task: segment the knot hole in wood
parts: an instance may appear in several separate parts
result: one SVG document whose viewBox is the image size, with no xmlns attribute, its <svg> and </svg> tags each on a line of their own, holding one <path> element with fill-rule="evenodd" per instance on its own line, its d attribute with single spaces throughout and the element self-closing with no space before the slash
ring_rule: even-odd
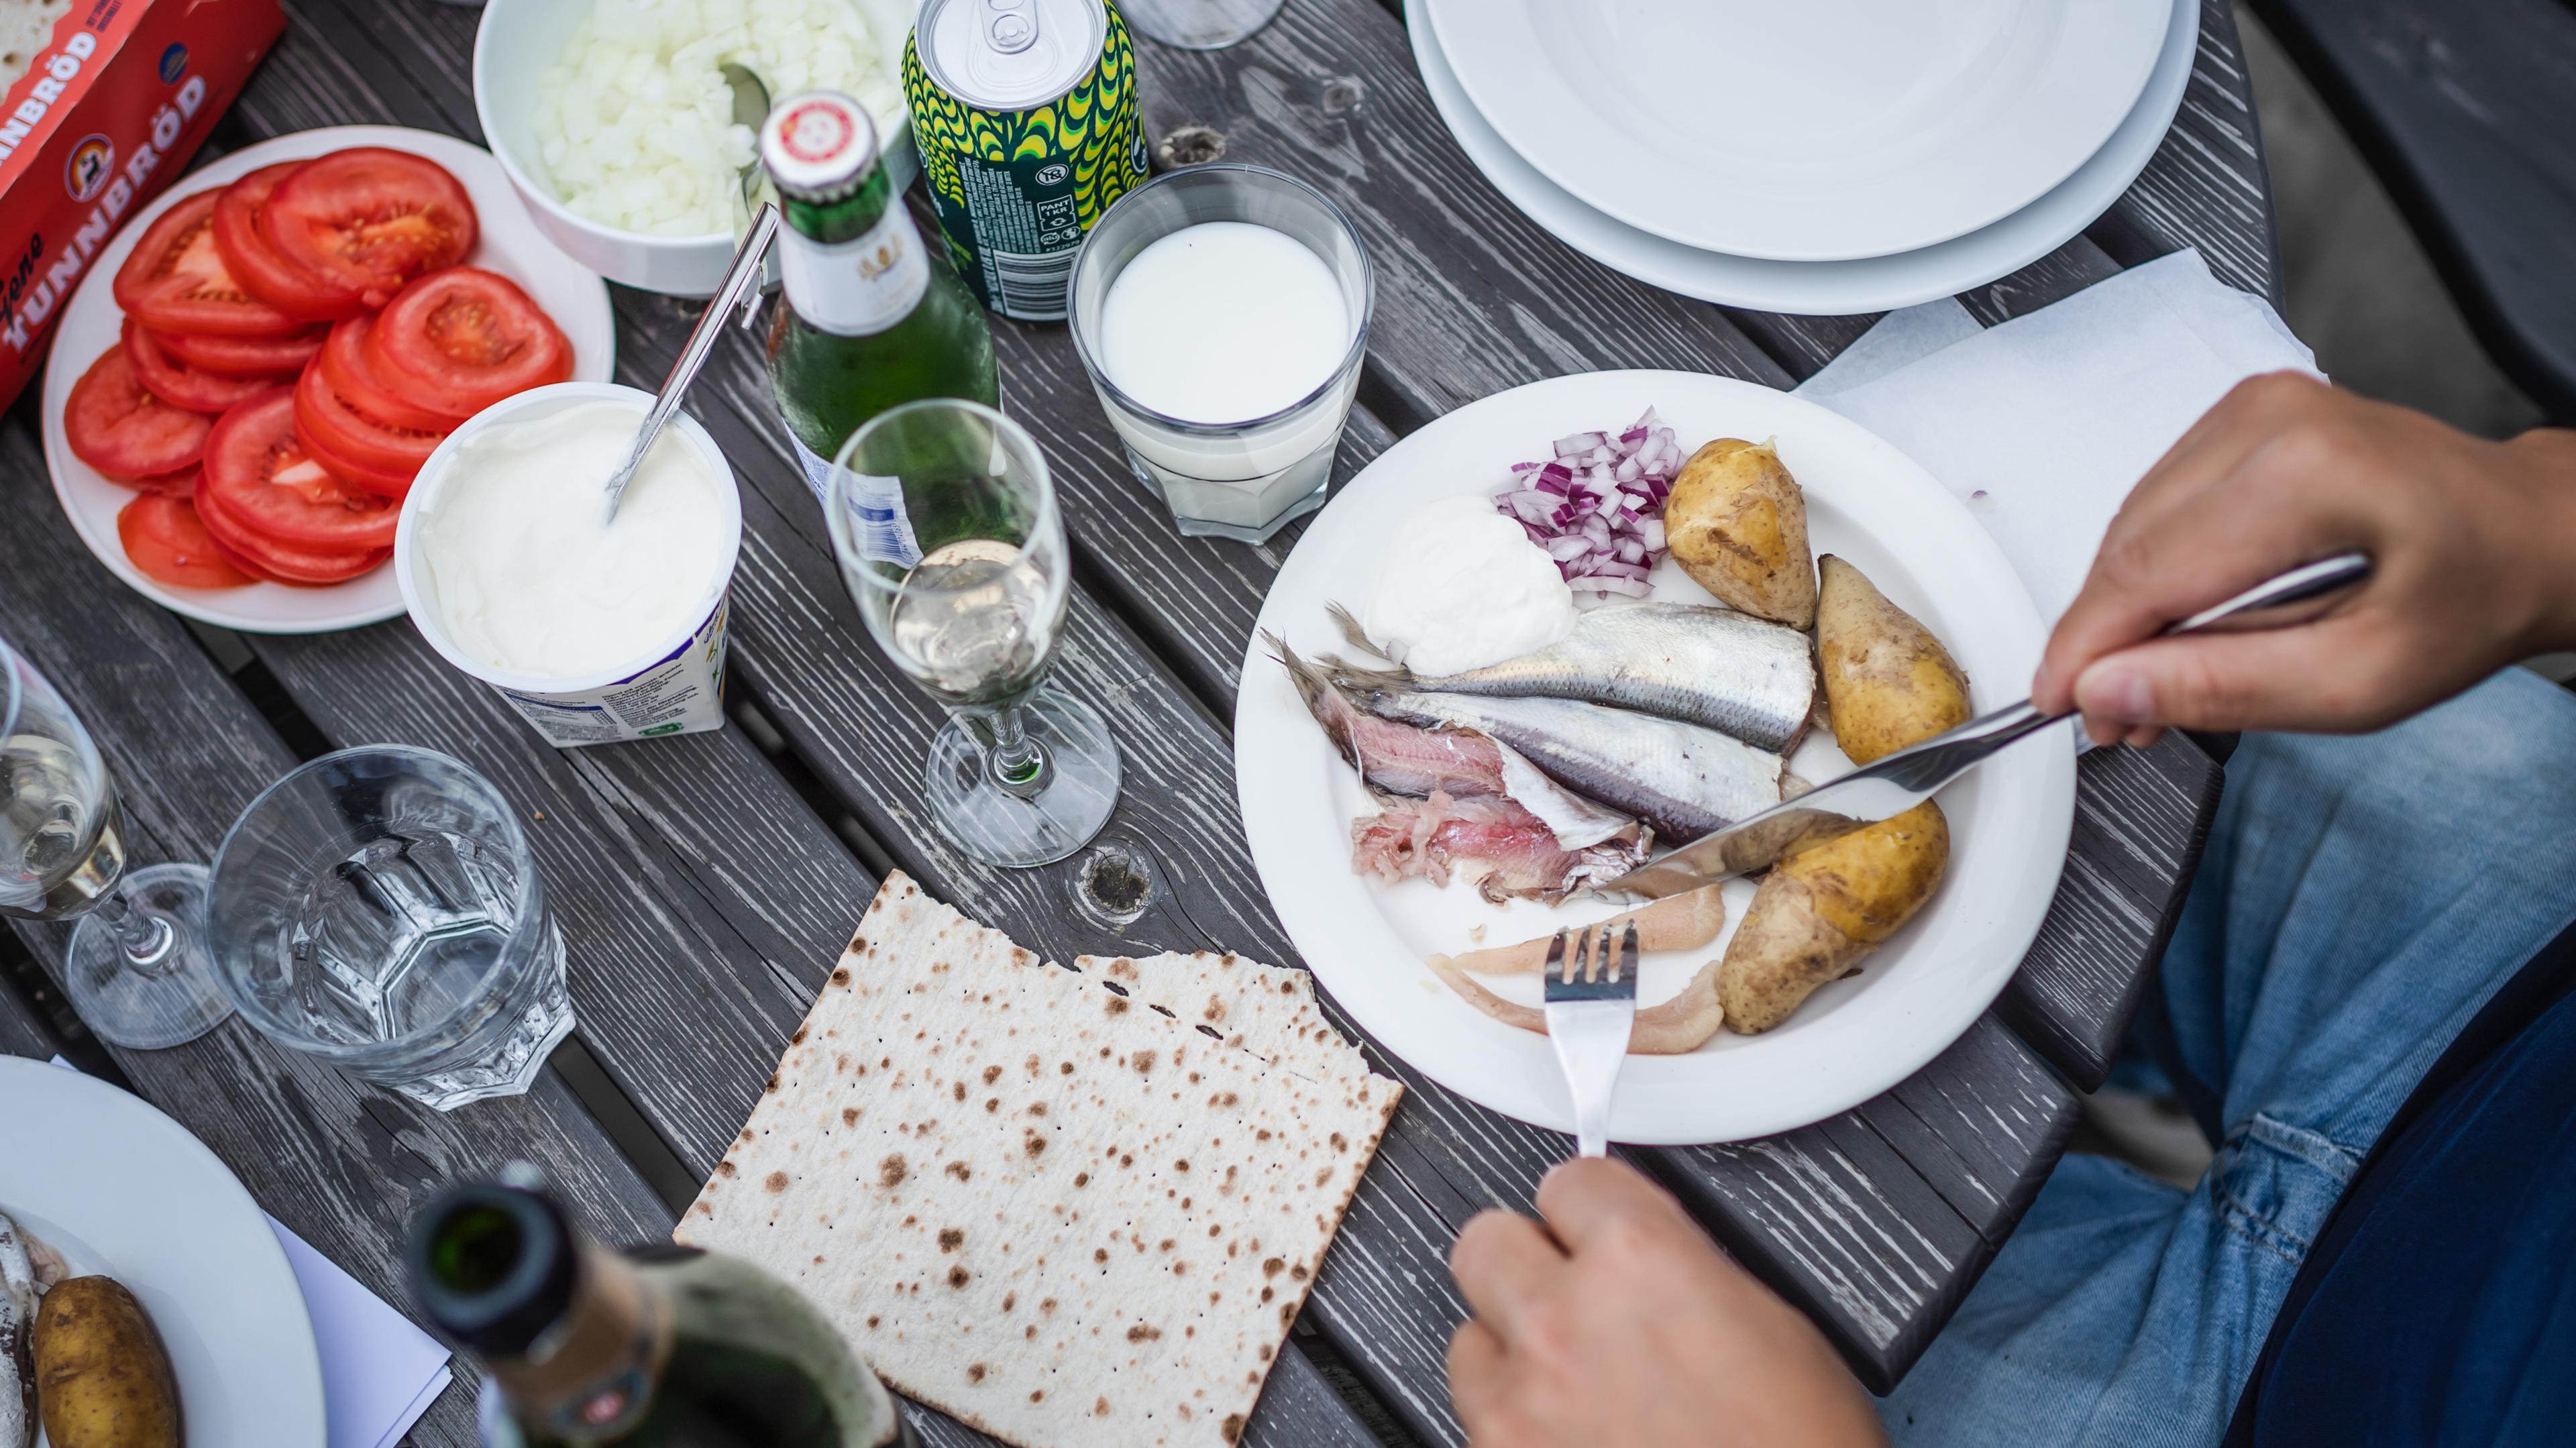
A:
<svg viewBox="0 0 2576 1448">
<path fill-rule="evenodd" d="M 1335 116 L 1347 115 L 1359 109 L 1364 97 L 1364 86 L 1357 77 L 1338 76 L 1328 78 L 1321 84 L 1320 105 L 1325 114 Z"/>
<path fill-rule="evenodd" d="M 1227 153 L 1227 141 L 1223 133 L 1215 128 L 1199 124 L 1188 124 L 1167 133 L 1157 144 L 1156 156 L 1164 170 L 1218 161 Z"/>
<path fill-rule="evenodd" d="M 1082 855 L 1071 889 L 1077 906 L 1085 915 L 1104 925 L 1123 927 L 1139 919 L 1154 902 L 1158 874 L 1152 858 L 1121 843 L 1104 841 Z"/>
</svg>

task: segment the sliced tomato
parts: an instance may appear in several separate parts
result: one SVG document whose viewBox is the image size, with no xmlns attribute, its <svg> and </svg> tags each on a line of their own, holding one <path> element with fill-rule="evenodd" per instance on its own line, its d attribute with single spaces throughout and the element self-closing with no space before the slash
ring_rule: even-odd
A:
<svg viewBox="0 0 2576 1448">
<path fill-rule="evenodd" d="M 301 159 L 268 166 L 244 176 L 225 188 L 213 215 L 212 234 L 232 274 L 247 291 L 289 316 L 329 321 L 366 310 L 360 288 L 326 278 L 282 256 L 259 230 L 259 217 L 279 183 L 311 162 Z"/>
<path fill-rule="evenodd" d="M 233 277 L 212 238 L 211 220 L 220 192 L 206 190 L 182 199 L 145 230 L 111 284 L 116 302 L 128 316 L 157 331 L 239 337 L 284 337 L 302 330 L 309 322 L 282 313 L 247 293 Z"/>
<path fill-rule="evenodd" d="M 188 500 L 149 493 L 127 503 L 118 515 L 118 535 L 128 557 L 146 576 L 173 587 L 215 589 L 245 586 L 256 581 L 233 564 L 213 540 Z"/>
<path fill-rule="evenodd" d="M 336 324 L 318 356 L 317 364 L 327 385 L 352 406 L 372 419 L 394 427 L 440 433 L 454 428 L 460 420 L 422 405 L 407 395 L 405 389 L 387 385 L 377 375 L 366 354 L 366 341 L 376 324 L 373 315 L 361 315 Z"/>
<path fill-rule="evenodd" d="M 543 310 L 509 279 L 477 268 L 459 267 L 433 274 L 407 286 L 379 316 L 363 340 L 362 352 L 380 384 L 405 391 L 422 405 L 461 420 L 513 394 L 571 377 L 571 345 Z"/>
<path fill-rule="evenodd" d="M 334 457 L 346 459 L 378 472 L 400 475 L 406 482 L 456 424 L 448 424 L 433 432 L 391 428 L 365 415 L 329 387 L 318 366 L 307 368 L 296 387 L 296 423 L 299 434 Z"/>
<path fill-rule="evenodd" d="M 341 550 L 291 544 L 264 536 L 230 512 L 209 494 L 197 499 L 197 510 L 211 538 L 243 571 L 267 580 L 301 586 L 326 586 L 348 581 L 373 569 L 390 557 L 391 549 Z"/>
<path fill-rule="evenodd" d="M 160 495 L 181 499 L 192 499 L 202 476 L 202 466 L 193 465 L 177 471 L 134 479 L 111 479 L 121 485 L 146 494 Z"/>
<path fill-rule="evenodd" d="M 123 324 L 121 345 L 136 381 L 148 392 L 167 404 L 200 413 L 218 414 L 238 402 L 276 385 L 265 379 L 224 377 L 194 369 L 166 355 L 152 333 L 129 318 Z"/>
<path fill-rule="evenodd" d="M 291 548 L 362 552 L 391 546 L 400 510 L 396 503 L 341 483 L 310 458 L 295 434 L 295 389 L 280 387 L 236 406 L 217 421 L 206 443 L 206 475 L 196 496 L 202 512 L 219 513 L 245 530 Z M 216 536 L 237 551 L 245 551 L 219 526 Z"/>
<path fill-rule="evenodd" d="M 64 424 L 69 445 L 76 456 L 103 474 L 116 479 L 139 479 L 186 469 L 201 459 L 212 423 L 205 415 L 170 405 L 143 388 L 135 376 L 122 344 L 104 352 L 74 384 L 66 401 Z"/>
<path fill-rule="evenodd" d="M 333 477 L 350 486 L 397 503 L 406 498 L 418 470 L 417 466 L 394 469 L 373 467 L 336 452 L 321 438 L 298 421 L 298 439 L 310 459 Z"/>
<path fill-rule="evenodd" d="M 319 157 L 278 181 L 257 214 L 257 230 L 283 260 L 310 272 L 330 286 L 355 292 L 368 308 L 382 308 L 408 280 L 461 261 L 472 250 L 479 224 L 470 196 L 451 174 L 425 157 L 386 148 L 358 146 Z"/>
<path fill-rule="evenodd" d="M 198 370 L 222 376 L 279 380 L 291 379 L 319 351 L 328 331 L 319 327 L 284 338 L 244 338 L 199 336 L 154 332 L 153 337 L 165 354 Z"/>
</svg>

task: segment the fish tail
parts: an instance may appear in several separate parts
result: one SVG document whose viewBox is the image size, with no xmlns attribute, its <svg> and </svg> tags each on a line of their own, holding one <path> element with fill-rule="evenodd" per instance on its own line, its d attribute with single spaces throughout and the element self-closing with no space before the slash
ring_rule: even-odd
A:
<svg viewBox="0 0 2576 1448">
<path fill-rule="evenodd" d="M 1328 604 L 1328 613 L 1351 646 L 1375 658 L 1393 661 L 1370 637 L 1355 616 L 1344 606 L 1336 602 Z"/>
<path fill-rule="evenodd" d="M 1266 630 L 1261 635 L 1273 658 L 1286 670 L 1311 715 L 1347 761 L 1357 768 L 1359 763 L 1351 732 L 1352 706 L 1325 669 L 1301 657 L 1276 634 Z"/>
</svg>

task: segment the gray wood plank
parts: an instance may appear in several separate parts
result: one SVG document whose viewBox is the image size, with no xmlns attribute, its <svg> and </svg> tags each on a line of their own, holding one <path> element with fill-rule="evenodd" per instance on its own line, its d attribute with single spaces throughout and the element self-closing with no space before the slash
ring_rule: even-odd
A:
<svg viewBox="0 0 2576 1448">
<path fill-rule="evenodd" d="M 0 1054 L 48 1060 L 61 1049 L 61 1043 L 50 1026 L 17 989 L 5 981 L 0 981 Z"/>
<path fill-rule="evenodd" d="M 588 1226 L 613 1241 L 666 1237 L 672 1218 L 550 1069 L 526 1096 L 438 1114 L 276 1048 L 237 1019 L 197 1042 L 167 1052 L 108 1051 L 133 1086 L 207 1142 L 269 1211 L 391 1303 L 406 1304 L 397 1253 L 407 1215 L 445 1181 L 524 1158 L 545 1167 Z M 177 620 L 129 591 L 87 554 L 53 500 L 24 407 L 0 424 L 0 509 L 18 521 L 0 534 L 0 631 L 47 672 L 91 729 L 117 778 L 136 859 L 208 861 L 237 813 L 262 786 L 298 761 Z M 445 1394 L 417 1435 L 422 1443 L 473 1444 L 469 1387 Z M 19 935 L 58 982 L 65 926 L 19 926 Z"/>
<path fill-rule="evenodd" d="M 2188 246 L 2199 248 L 2218 278 L 2282 305 L 2278 235 L 2261 132 L 2230 0 L 2201 0 L 2201 29 L 2192 77 L 2173 127 L 2137 182 L 2087 233 L 2120 265 L 2131 265 Z"/>
</svg>

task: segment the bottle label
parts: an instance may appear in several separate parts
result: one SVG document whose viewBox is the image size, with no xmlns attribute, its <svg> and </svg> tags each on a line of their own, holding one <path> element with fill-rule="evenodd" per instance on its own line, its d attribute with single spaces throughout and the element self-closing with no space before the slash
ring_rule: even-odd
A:
<svg viewBox="0 0 2576 1448">
<path fill-rule="evenodd" d="M 786 227 L 780 234 L 781 274 L 788 302 L 799 317 L 820 330 L 847 337 L 881 333 L 907 317 L 926 293 L 931 277 L 927 256 L 914 223 L 897 197 L 877 225 L 858 238 L 841 243 L 823 244 Z"/>
<path fill-rule="evenodd" d="M 899 479 L 854 473 L 848 495 L 852 526 L 862 556 L 871 561 L 888 562 L 907 569 L 918 564 L 922 556 L 912 529 Z M 830 487 L 834 464 L 811 450 L 791 430 L 789 439 L 810 486 L 826 509 L 830 507 Z"/>
</svg>

